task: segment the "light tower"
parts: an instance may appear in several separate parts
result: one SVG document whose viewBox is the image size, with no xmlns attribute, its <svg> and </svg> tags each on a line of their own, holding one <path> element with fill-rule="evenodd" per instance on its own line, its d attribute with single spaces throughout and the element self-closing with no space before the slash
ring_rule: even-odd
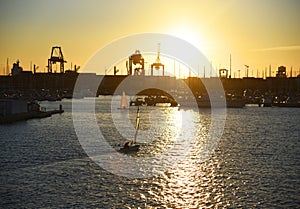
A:
<svg viewBox="0 0 300 209">
<path fill-rule="evenodd" d="M 248 79 L 249 71 L 249 66 L 247 65 L 245 65 L 246 71 L 246 76 Z"/>
</svg>

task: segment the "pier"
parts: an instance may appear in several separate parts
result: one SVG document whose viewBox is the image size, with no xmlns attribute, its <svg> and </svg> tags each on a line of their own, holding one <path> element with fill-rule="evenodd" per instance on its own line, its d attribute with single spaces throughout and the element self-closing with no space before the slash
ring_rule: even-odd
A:
<svg viewBox="0 0 300 209">
<path fill-rule="evenodd" d="M 43 112 L 27 113 L 22 113 L 5 116 L 0 116 L 0 124 L 5 124 L 12 123 L 20 121 L 26 121 L 24 120 L 34 119 L 50 117 L 54 114 L 60 114 L 64 112 L 63 110 L 54 110 L 50 111 Z"/>
<path fill-rule="evenodd" d="M 63 108 L 62 110 L 62 105 L 59 105 L 59 109 L 57 110 L 51 110 L 47 111 L 42 109 L 38 103 L 34 102 L 29 102 L 21 100 L 1 100 L 0 98 L 0 109 L 1 107 L 0 116 L 0 124 L 5 124 L 12 123 L 20 121 L 23 121 L 36 118 L 44 118 L 52 116 L 54 114 L 60 114 L 64 112 Z"/>
</svg>

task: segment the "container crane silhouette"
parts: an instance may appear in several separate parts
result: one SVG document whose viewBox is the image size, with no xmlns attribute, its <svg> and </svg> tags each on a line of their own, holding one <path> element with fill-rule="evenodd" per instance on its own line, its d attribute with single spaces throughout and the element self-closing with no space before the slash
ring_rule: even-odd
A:
<svg viewBox="0 0 300 209">
<path fill-rule="evenodd" d="M 157 70 L 160 70 L 162 67 L 162 76 L 164 76 L 164 66 L 161 62 L 160 57 L 160 43 L 158 43 L 158 47 L 157 56 L 155 63 L 154 62 L 151 66 L 151 76 L 153 76 L 153 68 Z"/>
<path fill-rule="evenodd" d="M 52 47 L 50 58 L 48 60 L 48 73 L 52 73 L 52 65 L 55 64 L 56 64 L 56 62 L 60 63 L 60 73 L 64 73 L 64 63 L 68 62 L 64 59 L 63 54 L 61 48 L 62 47 L 57 46 L 53 46 L 55 47 Z"/>
</svg>

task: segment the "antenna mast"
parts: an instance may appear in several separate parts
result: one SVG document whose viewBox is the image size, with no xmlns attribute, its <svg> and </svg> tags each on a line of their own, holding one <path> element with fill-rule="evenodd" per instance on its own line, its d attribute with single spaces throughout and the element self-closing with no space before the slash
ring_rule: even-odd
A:
<svg viewBox="0 0 300 209">
<path fill-rule="evenodd" d="M 5 75 L 9 75 L 9 58 L 7 58 L 6 69 Z"/>
<path fill-rule="evenodd" d="M 231 57 L 231 53 L 230 55 L 230 65 L 229 78 L 231 78 L 231 64 L 232 66 Z"/>
</svg>

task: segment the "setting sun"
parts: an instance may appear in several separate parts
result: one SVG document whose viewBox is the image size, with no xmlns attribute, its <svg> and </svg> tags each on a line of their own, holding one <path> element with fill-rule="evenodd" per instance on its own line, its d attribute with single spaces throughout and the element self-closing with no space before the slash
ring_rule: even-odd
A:
<svg viewBox="0 0 300 209">
<path fill-rule="evenodd" d="M 192 28 L 182 27 L 178 27 L 180 28 L 176 28 L 173 30 L 171 30 L 170 34 L 182 39 L 197 47 L 201 46 L 203 42 L 202 37 L 197 34 L 196 34 L 195 30 L 190 29 Z"/>
</svg>

